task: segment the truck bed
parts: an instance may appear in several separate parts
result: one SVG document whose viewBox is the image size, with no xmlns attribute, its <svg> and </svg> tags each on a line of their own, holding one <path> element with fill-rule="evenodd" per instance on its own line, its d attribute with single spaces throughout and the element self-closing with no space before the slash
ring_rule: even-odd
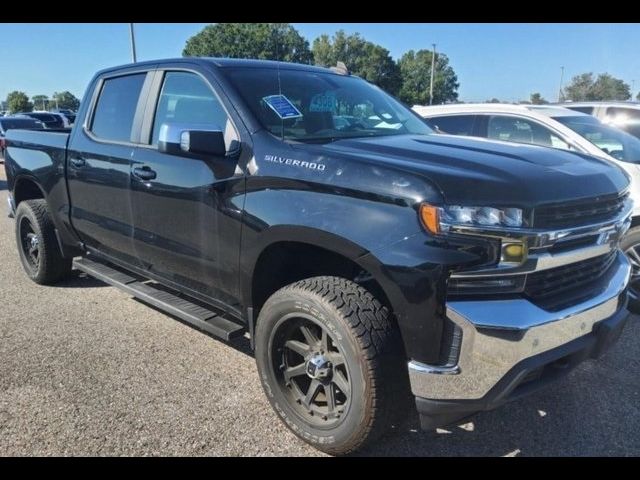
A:
<svg viewBox="0 0 640 480">
<path fill-rule="evenodd" d="M 39 179 L 42 185 L 64 177 L 67 144 L 70 136 L 70 129 L 58 130 L 30 130 L 14 129 L 8 131 L 6 137 L 5 167 L 7 175 L 9 190 L 13 190 L 15 179 L 22 175 L 35 176 Z"/>
</svg>

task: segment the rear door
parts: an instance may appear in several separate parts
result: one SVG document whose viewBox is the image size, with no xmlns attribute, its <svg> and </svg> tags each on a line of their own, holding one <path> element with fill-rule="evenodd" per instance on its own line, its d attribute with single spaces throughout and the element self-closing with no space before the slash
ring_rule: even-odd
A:
<svg viewBox="0 0 640 480">
<path fill-rule="evenodd" d="M 132 243 L 133 228 L 130 204 L 130 164 L 139 138 L 140 126 L 152 73 L 145 70 L 132 70 L 98 79 L 89 110 L 83 125 L 75 129 L 68 153 L 68 186 L 70 198 L 72 224 L 87 247 L 97 250 L 115 259 L 137 266 L 138 262 Z"/>
<path fill-rule="evenodd" d="M 219 158 L 162 153 L 157 148 L 162 124 L 178 124 L 186 127 L 218 129 L 225 132 L 225 143 L 228 150 L 234 141 L 239 141 L 239 122 L 234 122 L 222 102 L 220 94 L 195 64 L 192 70 L 186 70 L 181 63 L 174 69 L 168 68 L 157 71 L 154 90 L 149 99 L 145 121 L 148 132 L 148 144 L 134 152 L 131 176 L 131 203 L 134 227 L 134 246 L 141 262 L 150 273 L 179 287 L 231 305 L 235 303 L 238 286 L 237 268 L 239 260 L 241 199 L 243 194 L 244 174 L 237 166 L 237 157 Z"/>
</svg>

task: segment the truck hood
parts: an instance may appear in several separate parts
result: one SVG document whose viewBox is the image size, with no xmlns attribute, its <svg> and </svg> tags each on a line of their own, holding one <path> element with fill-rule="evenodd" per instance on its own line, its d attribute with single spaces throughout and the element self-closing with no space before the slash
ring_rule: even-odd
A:
<svg viewBox="0 0 640 480">
<path fill-rule="evenodd" d="M 608 161 L 585 155 L 551 148 L 448 135 L 398 135 L 385 137 L 340 140 L 322 146 L 322 154 L 332 158 L 347 157 L 357 161 L 372 162 L 423 177 L 439 189 L 446 203 L 452 204 L 509 206 L 531 208 L 541 204 L 562 202 L 618 193 L 629 186 L 629 178 L 623 170 Z"/>
</svg>

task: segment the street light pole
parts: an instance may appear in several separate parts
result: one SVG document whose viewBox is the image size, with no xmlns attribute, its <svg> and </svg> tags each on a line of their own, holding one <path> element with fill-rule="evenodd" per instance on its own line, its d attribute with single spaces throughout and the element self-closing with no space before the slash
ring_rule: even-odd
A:
<svg viewBox="0 0 640 480">
<path fill-rule="evenodd" d="M 130 37 L 132 55 L 133 63 L 136 63 L 136 50 L 135 43 L 134 28 L 133 23 L 129 23 Z"/>
<path fill-rule="evenodd" d="M 561 102 L 562 100 L 563 95 L 562 94 L 562 90 L 564 71 L 564 66 L 561 66 L 561 70 L 560 83 L 558 95 L 558 102 Z"/>
<path fill-rule="evenodd" d="M 633 93 L 635 89 L 635 79 L 633 79 L 631 80 L 632 84 L 631 91 L 631 96 L 630 101 L 633 101 Z"/>
<path fill-rule="evenodd" d="M 429 104 L 432 105 L 433 101 L 433 89 L 434 79 L 435 61 L 436 49 L 436 45 L 435 43 L 431 45 L 433 45 L 432 60 L 431 68 L 430 89 L 430 97 Z"/>
</svg>

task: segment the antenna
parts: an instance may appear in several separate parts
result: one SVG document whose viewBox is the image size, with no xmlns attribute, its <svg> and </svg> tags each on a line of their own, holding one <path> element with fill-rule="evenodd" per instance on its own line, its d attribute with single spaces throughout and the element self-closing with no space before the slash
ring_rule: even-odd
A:
<svg viewBox="0 0 640 480">
<path fill-rule="evenodd" d="M 341 75 L 350 75 L 350 73 L 344 62 L 340 61 L 337 61 L 336 66 L 330 67 L 330 70 Z"/>
</svg>

